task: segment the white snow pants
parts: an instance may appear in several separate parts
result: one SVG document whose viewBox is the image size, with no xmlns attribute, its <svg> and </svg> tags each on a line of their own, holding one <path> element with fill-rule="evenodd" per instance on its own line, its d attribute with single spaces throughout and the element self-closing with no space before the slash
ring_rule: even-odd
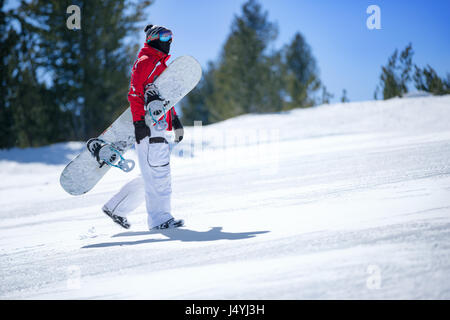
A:
<svg viewBox="0 0 450 320">
<path fill-rule="evenodd" d="M 115 214 L 124 217 L 135 209 L 144 201 L 146 202 L 146 207 L 148 215 L 148 225 L 149 229 L 159 225 L 173 218 L 171 214 L 171 196 L 170 153 L 169 145 L 164 137 L 165 130 L 158 131 L 151 127 L 151 137 L 147 137 L 140 141 L 140 143 L 135 145 L 137 150 L 139 165 L 141 170 L 142 176 L 134 179 L 129 182 L 105 204 L 106 208 Z"/>
</svg>

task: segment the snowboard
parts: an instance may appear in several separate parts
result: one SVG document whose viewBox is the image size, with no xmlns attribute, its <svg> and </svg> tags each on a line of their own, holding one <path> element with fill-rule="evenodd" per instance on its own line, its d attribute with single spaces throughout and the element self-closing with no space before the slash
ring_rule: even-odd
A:
<svg viewBox="0 0 450 320">
<path fill-rule="evenodd" d="M 85 149 L 65 167 L 60 176 L 60 184 L 65 191 L 72 195 L 82 195 L 91 190 L 113 166 L 129 173 L 134 167 L 134 161 L 125 159 L 124 155 L 135 143 L 134 127 L 130 107 L 128 107 L 104 132 L 97 137 L 89 140 Z M 161 110 L 150 110 L 146 112 L 145 120 L 148 125 L 157 125 L 164 122 L 155 123 L 155 115 L 160 120 L 164 118 L 165 114 L 197 85 L 200 80 L 202 73 L 201 65 L 191 56 L 181 56 L 174 60 L 153 83 L 153 88 L 157 89 L 163 102 Z"/>
</svg>

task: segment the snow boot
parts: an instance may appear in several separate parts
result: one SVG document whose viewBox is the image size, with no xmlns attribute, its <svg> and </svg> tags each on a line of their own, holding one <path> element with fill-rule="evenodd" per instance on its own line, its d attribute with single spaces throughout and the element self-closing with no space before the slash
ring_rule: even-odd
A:
<svg viewBox="0 0 450 320">
<path fill-rule="evenodd" d="M 173 218 L 165 222 L 158 226 L 152 228 L 152 230 L 155 230 L 168 229 L 182 227 L 184 224 L 184 220 L 180 219 L 181 220 L 176 220 Z"/>
<path fill-rule="evenodd" d="M 114 214 L 105 207 L 103 207 L 102 210 L 105 214 L 111 218 L 114 222 L 118 224 L 122 227 L 126 229 L 130 229 L 130 225 L 126 218 Z"/>
</svg>

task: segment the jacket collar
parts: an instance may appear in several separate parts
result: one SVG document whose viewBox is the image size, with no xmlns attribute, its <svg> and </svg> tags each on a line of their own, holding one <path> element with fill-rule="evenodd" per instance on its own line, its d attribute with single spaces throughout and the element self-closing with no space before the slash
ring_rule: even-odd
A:
<svg viewBox="0 0 450 320">
<path fill-rule="evenodd" d="M 165 65 L 167 61 L 171 56 L 172 55 L 168 55 L 163 52 L 156 49 L 150 46 L 146 43 L 145 43 L 139 54 L 139 56 L 146 54 L 147 55 L 152 55 L 157 57 L 159 59 L 157 60 L 162 60 Z"/>
</svg>

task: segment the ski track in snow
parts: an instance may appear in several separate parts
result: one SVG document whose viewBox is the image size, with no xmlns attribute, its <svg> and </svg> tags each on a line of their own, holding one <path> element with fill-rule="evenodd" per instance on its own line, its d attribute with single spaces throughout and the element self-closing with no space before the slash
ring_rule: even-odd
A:
<svg viewBox="0 0 450 320">
<path fill-rule="evenodd" d="M 201 128 L 186 128 L 186 138 L 174 151 L 172 159 L 173 215 L 186 220 L 186 226 L 182 229 L 153 232 L 147 231 L 145 206 L 141 205 L 129 218 L 132 226 L 129 230 L 121 229 L 101 212 L 101 207 L 123 184 L 139 174 L 138 169 L 128 174 L 112 169 L 89 194 L 76 197 L 66 194 L 59 185 L 59 175 L 65 164 L 83 148 L 83 144 L 74 142 L 33 149 L 0 151 L 0 172 L 2 184 L 0 188 L 0 298 L 9 299 L 450 299 L 450 247 L 450 96 L 347 103 L 267 115 L 246 115 Z M 132 150 L 127 156 L 137 160 Z"/>
</svg>

